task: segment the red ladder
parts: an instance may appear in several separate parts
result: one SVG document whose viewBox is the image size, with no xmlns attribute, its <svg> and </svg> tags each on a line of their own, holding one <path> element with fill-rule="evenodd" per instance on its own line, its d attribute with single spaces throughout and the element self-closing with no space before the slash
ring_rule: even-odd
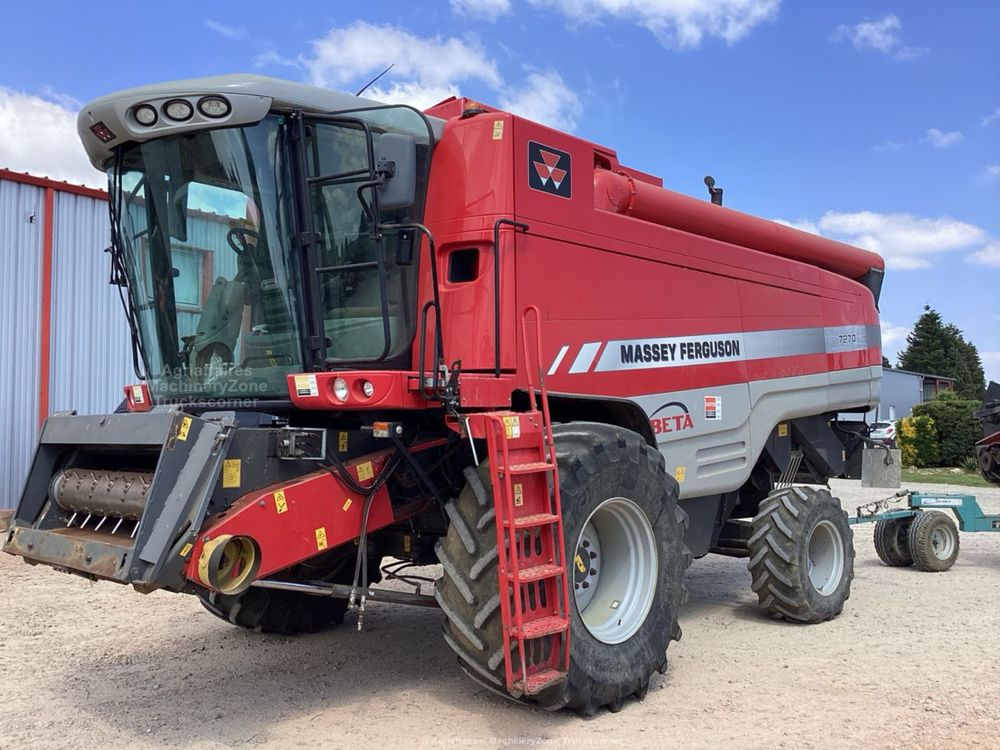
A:
<svg viewBox="0 0 1000 750">
<path fill-rule="evenodd" d="M 541 328 L 539 308 L 530 306 L 522 313 L 521 324 L 529 399 L 529 411 L 483 413 L 495 508 L 507 689 L 516 697 L 536 694 L 564 680 L 569 667 L 569 586 L 565 555 L 558 475 L 549 407 L 542 369 Z M 535 340 L 539 394 L 536 398 L 529 357 L 528 316 L 535 315 Z"/>
</svg>

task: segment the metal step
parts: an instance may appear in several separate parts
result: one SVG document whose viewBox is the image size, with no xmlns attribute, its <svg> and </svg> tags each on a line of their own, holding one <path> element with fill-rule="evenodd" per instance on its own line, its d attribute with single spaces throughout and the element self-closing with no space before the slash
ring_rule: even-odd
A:
<svg viewBox="0 0 1000 750">
<path fill-rule="evenodd" d="M 534 695 L 548 688 L 560 683 L 565 677 L 565 673 L 551 668 L 545 668 L 528 675 L 526 686 L 524 680 L 518 680 L 513 684 L 514 689 L 519 691 L 526 695 Z"/>
<path fill-rule="evenodd" d="M 564 567 L 553 564 L 543 564 L 520 569 L 519 574 L 519 578 L 522 583 L 532 582 L 558 576 L 564 574 Z M 508 580 L 514 580 L 514 576 L 513 572 L 508 572 Z"/>
<path fill-rule="evenodd" d="M 514 519 L 514 528 L 520 529 L 540 527 L 554 523 L 559 522 L 559 516 L 552 514 L 542 513 L 518 517 Z M 505 519 L 504 526 L 509 526 L 509 523 Z"/>
<path fill-rule="evenodd" d="M 520 464 L 512 464 L 509 470 L 512 475 L 520 475 L 546 472 L 554 470 L 556 466 L 549 462 L 542 461 Z"/>
<path fill-rule="evenodd" d="M 566 631 L 568 627 L 568 620 L 559 616 L 548 616 L 525 622 L 520 630 L 516 625 L 511 629 L 511 637 L 518 637 L 519 633 L 525 639 L 532 639 L 547 636 Z"/>
</svg>

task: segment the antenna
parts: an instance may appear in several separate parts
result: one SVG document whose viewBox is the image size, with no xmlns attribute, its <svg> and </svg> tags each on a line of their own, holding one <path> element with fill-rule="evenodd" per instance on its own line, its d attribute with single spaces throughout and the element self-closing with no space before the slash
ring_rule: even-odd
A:
<svg viewBox="0 0 1000 750">
<path fill-rule="evenodd" d="M 393 68 L 396 63 L 392 63 L 387 67 L 380 73 L 371 80 L 354 95 L 359 96 Z"/>
</svg>

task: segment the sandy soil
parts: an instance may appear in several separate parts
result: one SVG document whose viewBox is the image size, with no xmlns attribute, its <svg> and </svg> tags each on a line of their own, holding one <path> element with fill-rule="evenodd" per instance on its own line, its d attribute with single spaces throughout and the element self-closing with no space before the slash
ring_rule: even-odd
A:
<svg viewBox="0 0 1000 750">
<path fill-rule="evenodd" d="M 994 641 L 1000 608 L 1000 538 L 987 534 L 963 534 L 960 559 L 950 573 L 933 574 L 883 567 L 874 554 L 870 526 L 859 526 L 856 534 L 857 560 L 853 594 L 841 618 L 819 626 L 796 626 L 769 621 L 755 606 L 743 560 L 709 557 L 694 563 L 687 579 L 692 598 L 681 614 L 684 639 L 671 647 L 668 675 L 655 680 L 645 701 L 586 720 L 565 713 L 549 714 L 508 703 L 465 679 L 439 635 L 440 612 L 386 605 L 371 609 L 362 634 L 351 628 L 294 640 L 239 631 L 204 613 L 193 598 L 159 593 L 145 597 L 111 583 L 94 584 L 0 555 L 0 747 L 272 746 L 277 747 L 491 747 L 509 745 L 605 747 L 1000 747 L 1000 674 Z M 834 483 L 847 508 L 888 494 L 849 483 Z M 1000 490 L 977 491 L 989 511 L 1000 512 Z"/>
</svg>

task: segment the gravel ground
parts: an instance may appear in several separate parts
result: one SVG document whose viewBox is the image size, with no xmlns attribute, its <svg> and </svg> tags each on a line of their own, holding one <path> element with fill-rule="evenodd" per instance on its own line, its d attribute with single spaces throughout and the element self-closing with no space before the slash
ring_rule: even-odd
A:
<svg viewBox="0 0 1000 750">
<path fill-rule="evenodd" d="M 1000 747 L 1000 673 L 991 643 L 1000 614 L 1000 539 L 988 534 L 963 534 L 961 555 L 950 573 L 936 574 L 883 567 L 874 554 L 870 526 L 859 526 L 856 535 L 856 579 L 844 615 L 832 622 L 809 627 L 769 621 L 756 607 L 744 561 L 710 556 L 694 563 L 687 578 L 692 600 L 680 614 L 685 637 L 671 648 L 668 675 L 655 679 L 645 700 L 590 719 L 531 710 L 500 699 L 464 678 L 439 635 L 440 612 L 387 605 L 372 607 L 361 635 L 349 626 L 334 632 L 293 639 L 242 632 L 204 613 L 193 598 L 157 593 L 145 597 L 111 583 L 94 584 L 2 555 L 0 563 L 0 748 L 216 746 L 331 747 L 489 747 L 507 745 L 607 747 Z M 856 483 L 833 483 L 846 508 L 884 496 L 885 490 L 862 490 Z M 1000 512 L 1000 489 L 976 491 L 988 512 Z M 963 491 L 938 485 L 928 490 Z"/>
</svg>

